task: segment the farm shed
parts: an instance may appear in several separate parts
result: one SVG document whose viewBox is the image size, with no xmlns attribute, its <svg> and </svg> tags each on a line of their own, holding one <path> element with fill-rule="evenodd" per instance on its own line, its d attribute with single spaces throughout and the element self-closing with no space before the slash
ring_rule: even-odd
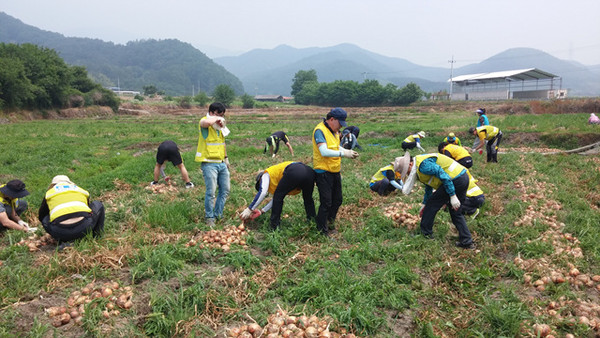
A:
<svg viewBox="0 0 600 338">
<path fill-rule="evenodd" d="M 566 90 L 561 89 L 562 83 L 562 79 L 556 75 L 534 68 L 525 69 L 473 74 L 457 76 L 450 79 L 452 91 L 451 96 L 451 100 L 495 100 L 518 99 L 541 99 L 562 98 L 566 98 Z"/>
<path fill-rule="evenodd" d="M 281 95 L 257 95 L 253 98 L 257 101 L 263 101 L 280 102 L 284 102 L 284 97 Z"/>
</svg>

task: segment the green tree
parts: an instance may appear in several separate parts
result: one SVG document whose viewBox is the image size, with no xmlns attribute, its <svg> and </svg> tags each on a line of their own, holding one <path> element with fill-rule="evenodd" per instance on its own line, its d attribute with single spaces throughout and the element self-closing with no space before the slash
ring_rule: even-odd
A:
<svg viewBox="0 0 600 338">
<path fill-rule="evenodd" d="M 318 103 L 318 96 L 320 84 L 316 82 L 311 82 L 305 84 L 300 92 L 299 92 L 294 96 L 294 100 L 296 104 L 309 105 Z"/>
<path fill-rule="evenodd" d="M 292 96 L 296 96 L 302 89 L 307 83 L 316 82 L 318 83 L 317 72 L 313 69 L 307 71 L 305 70 L 301 70 L 296 73 L 293 80 L 291 94 Z"/>
<path fill-rule="evenodd" d="M 200 106 L 206 106 L 210 99 L 206 93 L 202 91 L 198 92 L 194 97 L 193 100 Z"/>
<path fill-rule="evenodd" d="M 359 85 L 359 101 L 358 103 L 362 106 L 375 106 L 382 105 L 386 101 L 387 95 L 385 88 L 381 86 L 377 80 L 368 79 Z"/>
<path fill-rule="evenodd" d="M 414 83 L 411 82 L 404 87 L 400 89 L 395 92 L 392 98 L 392 104 L 397 105 L 407 105 L 415 102 L 419 100 L 424 94 L 420 87 Z"/>
<path fill-rule="evenodd" d="M 213 92 L 213 97 L 214 101 L 219 102 L 220 102 L 226 106 L 226 107 L 230 107 L 230 106 L 233 102 L 234 101 L 236 96 L 234 91 L 229 85 L 223 84 L 219 84 L 221 85 L 216 86 Z"/>
<path fill-rule="evenodd" d="M 242 106 L 245 110 L 246 109 L 254 108 L 255 103 L 254 99 L 251 95 L 247 94 L 245 94 L 241 96 Z"/>
<path fill-rule="evenodd" d="M 11 58 L 0 57 L 0 107 L 16 108 L 21 107 L 33 101 L 33 86 L 25 74 L 25 68 L 20 60 Z"/>
<path fill-rule="evenodd" d="M 157 87 L 154 85 L 146 85 L 142 87 L 143 89 L 143 94 L 146 96 L 150 96 L 155 95 L 158 91 Z"/>
</svg>

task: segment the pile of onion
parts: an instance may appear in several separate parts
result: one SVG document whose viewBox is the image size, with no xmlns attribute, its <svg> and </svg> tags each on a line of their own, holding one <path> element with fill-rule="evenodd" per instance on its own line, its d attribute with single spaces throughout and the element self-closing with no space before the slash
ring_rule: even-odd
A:
<svg viewBox="0 0 600 338">
<path fill-rule="evenodd" d="M 207 247 L 212 248 L 221 249 L 226 252 L 230 250 L 233 244 L 240 245 L 245 248 L 247 248 L 245 237 L 247 234 L 244 224 L 240 224 L 239 226 L 231 226 L 221 230 L 210 230 L 199 234 L 193 237 L 185 246 L 189 247 L 198 245 L 201 248 Z"/>
<path fill-rule="evenodd" d="M 89 283 L 80 290 L 73 291 L 67 299 L 67 306 L 57 306 L 46 309 L 46 312 L 52 320 L 52 325 L 58 327 L 67 324 L 72 320 L 77 324 L 81 324 L 85 310 L 85 305 L 90 303 L 93 299 L 100 298 L 105 298 L 109 300 L 106 304 L 105 308 L 101 314 L 106 318 L 113 316 L 117 316 L 121 313 L 119 309 L 129 310 L 133 305 L 132 301 L 133 293 L 131 286 L 121 288 L 118 282 L 107 282 L 102 284 L 98 283 Z"/>
<path fill-rule="evenodd" d="M 268 315 L 268 323 L 263 327 L 256 323 L 247 324 L 237 327 L 229 328 L 227 333 L 228 337 L 251 338 L 261 337 L 270 338 L 282 337 L 287 338 L 299 337 L 310 338 L 327 338 L 331 337 L 340 338 L 356 338 L 354 334 L 348 333 L 343 329 L 338 332 L 330 330 L 330 319 L 320 318 L 315 315 L 309 316 L 302 315 L 298 316 L 290 315 L 280 309 L 274 314 Z"/>
<path fill-rule="evenodd" d="M 165 184 L 157 184 L 150 186 L 146 186 L 145 189 L 148 190 L 152 191 L 154 193 L 160 194 L 171 193 L 175 193 L 179 191 L 179 189 L 175 186 L 171 185 L 170 181 Z"/>
<path fill-rule="evenodd" d="M 420 221 L 420 217 L 417 215 L 413 215 L 406 211 L 413 207 L 409 204 L 400 202 L 397 202 L 393 204 L 384 208 L 384 216 L 391 218 L 400 226 L 404 226 L 410 230 L 415 229 L 417 225 Z"/>
<path fill-rule="evenodd" d="M 40 237 L 35 234 L 30 236 L 26 239 L 21 239 L 16 245 L 27 246 L 30 252 L 38 251 L 42 246 L 55 244 L 57 242 L 51 236 L 51 235 L 47 233 Z"/>
</svg>

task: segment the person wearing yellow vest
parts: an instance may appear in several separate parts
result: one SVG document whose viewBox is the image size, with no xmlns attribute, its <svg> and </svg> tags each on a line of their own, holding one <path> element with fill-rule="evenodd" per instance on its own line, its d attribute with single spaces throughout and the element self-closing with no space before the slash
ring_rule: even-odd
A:
<svg viewBox="0 0 600 338">
<path fill-rule="evenodd" d="M 407 150 L 412 149 L 416 147 L 417 148 L 422 152 L 425 152 L 420 143 L 420 139 L 425 137 L 426 135 L 424 131 L 419 131 L 418 133 L 412 134 L 405 138 L 401 145 L 403 150 Z"/>
<path fill-rule="evenodd" d="M 206 187 L 204 204 L 205 208 L 205 223 L 210 227 L 215 226 L 215 219 L 221 219 L 223 215 L 224 207 L 230 191 L 230 182 L 229 161 L 227 155 L 225 141 L 225 137 L 228 133 L 228 129 L 226 129 L 224 116 L 226 109 L 221 102 L 215 102 L 210 105 L 208 114 L 199 121 L 199 138 L 195 161 L 200 162 Z M 215 194 L 218 187 L 218 195 L 215 200 Z"/>
<path fill-rule="evenodd" d="M 471 168 L 473 164 L 472 158 L 469 152 L 464 148 L 460 146 L 454 144 L 450 144 L 446 142 L 441 142 L 438 147 L 438 152 L 452 158 L 466 168 Z"/>
<path fill-rule="evenodd" d="M 450 133 L 449 133 L 447 137 L 444 138 L 443 142 L 446 142 L 450 144 L 454 144 L 463 147 L 459 138 L 454 135 L 456 134 L 452 132 Z"/>
<path fill-rule="evenodd" d="M 20 218 L 20 215 L 27 210 L 28 206 L 27 202 L 22 198 L 30 194 L 25 188 L 25 184 L 20 180 L 15 179 L 8 182 L 6 184 L 0 185 L 0 233 L 8 229 L 20 230 L 27 232 L 34 232 L 38 229 L 34 227 L 29 227 L 29 224 Z"/>
<path fill-rule="evenodd" d="M 405 155 L 399 162 L 398 167 L 404 183 L 402 191 L 408 196 L 417 180 L 425 185 L 425 192 L 422 206 L 420 210 L 421 219 L 420 228 L 423 235 L 428 238 L 433 238 L 433 225 L 437 212 L 446 204 L 452 205 L 449 211 L 453 223 L 458 231 L 459 239 L 455 246 L 470 249 L 474 248 L 472 237 L 465 220 L 464 215 L 459 211 L 465 200 L 469 183 L 468 170 L 448 156 L 436 153 L 417 155 L 411 159 L 410 155 L 407 151 Z"/>
<path fill-rule="evenodd" d="M 479 145 L 471 152 L 475 152 L 479 151 L 481 155 L 484 144 L 485 143 L 487 155 L 487 162 L 497 162 L 497 155 L 499 146 L 503 135 L 499 128 L 489 125 L 485 125 L 478 127 L 472 127 L 469 129 L 469 133 L 474 135 L 480 140 Z M 485 142 L 482 141 L 487 141 L 487 145 Z"/>
<path fill-rule="evenodd" d="M 332 226 L 343 200 L 342 195 L 342 187 L 340 171 L 341 169 L 341 158 L 345 157 L 353 159 L 357 158 L 359 155 L 356 151 L 340 147 L 340 139 L 339 132 L 340 128 L 347 126 L 346 120 L 347 114 L 345 110 L 341 108 L 333 108 L 327 115 L 325 119 L 314 128 L 312 135 L 313 161 L 313 167 L 316 173 L 316 184 L 319 192 L 320 200 L 320 204 L 316 218 L 317 228 L 323 235 L 329 236 L 329 225 Z"/>
<path fill-rule="evenodd" d="M 83 237 L 90 233 L 96 238 L 102 235 L 104 228 L 105 210 L 103 204 L 97 200 L 90 202 L 89 197 L 89 193 L 72 182 L 67 175 L 57 175 L 53 179 L 43 199 L 39 210 L 38 217 L 46 232 L 59 242 L 59 246 Z"/>
<path fill-rule="evenodd" d="M 469 185 L 466 194 L 466 198 L 461 208 L 462 213 L 468 215 L 472 215 L 472 218 L 475 218 L 479 213 L 479 208 L 484 204 L 485 200 L 484 192 L 482 190 L 476 183 L 477 181 L 469 172 L 467 172 L 469 179 Z"/>
<path fill-rule="evenodd" d="M 307 221 L 313 220 L 316 216 L 314 202 L 312 197 L 315 181 L 315 173 L 313 169 L 303 163 L 299 162 L 286 161 L 270 167 L 257 173 L 255 186 L 257 193 L 250 204 L 241 214 L 242 220 L 254 219 L 272 208 L 270 220 L 270 225 L 273 230 L 279 228 L 284 198 L 288 195 L 295 195 L 302 192 Z M 258 207 L 269 193 L 273 194 L 273 198 L 267 205 L 260 209 Z"/>
<path fill-rule="evenodd" d="M 399 163 L 402 157 L 397 157 L 395 161 L 386 166 L 381 168 L 373 175 L 369 184 L 371 190 L 377 193 L 381 196 L 385 196 L 396 190 L 401 190 L 403 185 L 401 178 L 400 180 L 401 173 L 397 171 Z"/>
</svg>

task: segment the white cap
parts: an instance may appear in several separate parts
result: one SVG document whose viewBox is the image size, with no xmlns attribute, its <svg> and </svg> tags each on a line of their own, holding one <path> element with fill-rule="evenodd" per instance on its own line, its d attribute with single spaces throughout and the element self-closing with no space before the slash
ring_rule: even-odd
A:
<svg viewBox="0 0 600 338">
<path fill-rule="evenodd" d="M 73 184 L 73 183 L 69 178 L 68 176 L 64 175 L 58 175 L 53 178 L 51 183 L 53 184 L 57 184 L 62 182 L 63 183 L 68 183 Z"/>
</svg>

